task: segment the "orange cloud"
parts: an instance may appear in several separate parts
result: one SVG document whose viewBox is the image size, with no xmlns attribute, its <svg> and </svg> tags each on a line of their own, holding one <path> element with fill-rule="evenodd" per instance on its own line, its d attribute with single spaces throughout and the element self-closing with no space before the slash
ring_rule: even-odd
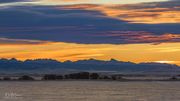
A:
<svg viewBox="0 0 180 101">
<path fill-rule="evenodd" d="M 117 5 L 78 5 L 64 6 L 64 8 L 69 9 L 79 9 L 92 10 L 99 11 L 105 15 L 109 17 L 115 18 L 121 20 L 127 21 L 130 23 L 142 23 L 151 24 L 168 23 L 180 23 L 180 17 L 179 19 L 180 13 L 180 8 L 176 6 L 172 7 L 160 7 L 162 6 L 155 3 L 153 4 L 145 4 L 141 3 L 143 4 L 135 4 Z"/>
<path fill-rule="evenodd" d="M 150 2 L 158 2 L 169 1 L 167 0 L 143 0 L 145 1 L 141 0 L 36 0 L 34 1 L 39 1 L 41 5 L 42 4 L 48 4 L 46 5 L 50 4 L 48 5 L 52 4 L 56 5 L 69 4 L 131 4 L 135 3 Z"/>
<path fill-rule="evenodd" d="M 48 3 L 53 2 L 74 2 L 83 1 L 81 0 L 38 0 L 44 2 L 50 2 Z"/>
<path fill-rule="evenodd" d="M 133 42 L 153 42 L 151 43 L 156 42 L 178 42 L 180 39 L 180 35 L 176 34 L 170 34 L 156 35 L 146 34 L 148 35 L 140 35 L 136 37 L 128 39 Z"/>
<path fill-rule="evenodd" d="M 113 1 L 109 3 L 103 3 L 104 1 L 99 2 L 101 3 L 94 3 L 90 0 L 84 0 L 89 2 L 85 3 L 81 0 L 41 0 L 35 1 L 30 3 L 40 5 L 58 5 L 60 6 L 67 5 L 66 3 L 66 2 L 70 2 L 71 3 L 67 4 L 71 6 L 64 6 L 64 9 L 78 9 L 93 10 L 98 11 L 102 13 L 107 17 L 109 17 L 117 19 L 126 21 L 130 23 L 138 23 L 153 24 L 172 23 L 180 23 L 180 17 L 179 19 L 180 13 L 180 8 L 178 4 L 180 2 L 177 0 L 170 1 L 164 0 L 162 0 L 163 1 L 167 1 L 165 2 L 144 3 L 138 3 L 141 1 L 134 3 L 136 4 L 128 4 L 116 3 L 113 5 L 111 4 L 117 1 Z M 16 3 L 14 5 L 20 5 L 22 4 Z M 149 2 L 154 1 L 155 0 L 153 0 L 150 0 Z M 160 1 L 162 1 L 161 0 L 156 0 L 155 1 Z M 126 0 L 124 0 L 125 3 Z M 0 6 L 4 6 L 2 5 L 0 5 Z M 131 2 L 133 1 L 128 1 Z M 73 4 L 78 4 L 76 5 Z M 6 6 L 8 5 L 3 5 Z"/>
<path fill-rule="evenodd" d="M 103 36 L 106 37 L 113 37 L 114 40 L 118 40 L 125 43 L 151 43 L 156 44 L 170 42 L 179 42 L 180 38 L 180 34 L 173 34 L 167 33 L 159 35 L 144 31 L 112 31 L 108 32 L 104 34 L 94 35 L 98 37 L 98 36 L 103 37 Z"/>
</svg>

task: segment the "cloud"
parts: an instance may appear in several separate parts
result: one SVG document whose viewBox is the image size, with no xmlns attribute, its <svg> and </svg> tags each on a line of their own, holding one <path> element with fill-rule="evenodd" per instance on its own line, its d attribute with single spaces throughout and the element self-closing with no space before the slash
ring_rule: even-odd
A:
<svg viewBox="0 0 180 101">
<path fill-rule="evenodd" d="M 109 17 L 114 18 L 121 20 L 127 21 L 130 23 L 139 23 L 152 24 L 169 23 L 180 23 L 180 18 L 179 20 L 180 12 L 180 6 L 179 1 L 169 1 L 167 2 L 161 2 L 145 3 L 135 4 L 117 5 L 104 5 L 106 6 L 100 5 L 93 6 L 87 5 L 78 5 L 64 6 L 64 8 L 69 9 L 77 9 L 94 10 L 99 11 Z"/>
<path fill-rule="evenodd" d="M 153 24 L 157 24 L 176 23 L 180 23 L 180 18 L 179 20 L 180 12 L 180 5 L 178 0 L 170 0 L 172 1 L 160 2 L 143 3 L 129 4 L 121 4 L 111 5 L 113 4 L 105 5 L 100 5 L 89 3 L 91 4 L 81 4 L 81 3 L 74 5 L 76 4 L 74 4 L 63 6 L 63 4 L 59 5 L 58 3 L 56 6 L 59 6 L 60 9 L 83 10 L 94 11 L 102 13 L 105 16 L 116 19 L 125 21 L 129 23 L 134 23 Z M 41 0 L 38 2 L 48 2 L 49 5 L 54 2 L 75 2 L 82 1 L 80 0 L 58 0 Z M 34 2 L 37 5 L 43 5 L 43 3 L 38 4 L 36 0 L 32 2 Z"/>
<path fill-rule="evenodd" d="M 118 44 L 141 43 L 151 43 L 174 42 L 178 42 L 180 41 L 179 37 L 180 31 L 179 32 L 180 27 L 180 23 L 172 23 L 166 24 L 168 23 L 158 24 L 144 24 L 130 23 L 126 21 L 107 16 L 107 15 L 102 12 L 95 9 L 94 10 L 84 9 L 87 8 L 95 8 L 100 6 L 98 5 L 74 5 L 72 6 L 19 6 L 3 9 L 0 10 L 1 19 L 0 20 L 0 37 L 3 37 L 13 39 L 19 39 L 38 40 L 58 42 L 84 43 L 87 44 L 104 44 L 102 43 L 111 44 Z M 110 36 L 112 32 L 119 32 L 114 34 L 119 34 L 119 36 Z M 157 12 L 161 11 L 164 9 L 156 9 L 152 10 Z M 112 9 L 117 9 L 114 5 Z M 134 36 L 132 35 L 138 33 L 138 35 Z M 132 7 L 138 9 L 143 7 L 138 8 L 136 7 Z M 150 15 L 155 17 L 156 15 Z M 143 40 L 144 37 L 147 40 Z"/>
<path fill-rule="evenodd" d="M 34 45 L 40 44 L 44 44 L 51 43 L 47 41 L 33 40 L 19 39 L 14 39 L 4 38 L 0 38 L 0 45 L 31 45 L 35 44 Z"/>
<path fill-rule="evenodd" d="M 118 40 L 125 43 L 154 43 L 156 44 L 166 42 L 179 42 L 180 40 L 180 34 L 169 34 L 155 35 L 155 34 L 143 31 L 112 31 L 114 32 L 110 32 L 107 34 L 102 35 L 100 36 L 109 37 L 114 37 L 114 39 Z"/>
<path fill-rule="evenodd" d="M 6 3 L 19 2 L 28 2 L 33 0 L 0 0 L 0 3 Z"/>
<path fill-rule="evenodd" d="M 39 4 L 52 5 L 62 5 L 77 4 L 131 4 L 135 3 L 148 2 L 156 2 L 169 1 L 167 0 L 39 0 Z"/>
</svg>

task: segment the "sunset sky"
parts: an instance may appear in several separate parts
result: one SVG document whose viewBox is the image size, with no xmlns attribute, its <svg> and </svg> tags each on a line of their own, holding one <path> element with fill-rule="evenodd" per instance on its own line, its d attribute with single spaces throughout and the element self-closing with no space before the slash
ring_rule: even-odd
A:
<svg viewBox="0 0 180 101">
<path fill-rule="evenodd" d="M 180 0 L 0 0 L 0 58 L 16 58 L 20 60 L 43 58 L 50 58 L 62 61 L 70 60 L 73 61 L 93 58 L 103 60 L 109 60 L 112 58 L 122 61 L 128 61 L 137 63 L 144 62 L 151 62 L 168 63 L 180 65 Z"/>
</svg>

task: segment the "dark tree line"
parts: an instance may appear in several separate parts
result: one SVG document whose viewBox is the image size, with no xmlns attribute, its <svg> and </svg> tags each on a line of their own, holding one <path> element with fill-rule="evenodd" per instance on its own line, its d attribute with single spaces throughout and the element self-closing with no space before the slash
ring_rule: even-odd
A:
<svg viewBox="0 0 180 101">
<path fill-rule="evenodd" d="M 97 73 L 82 72 L 78 73 L 75 73 L 63 75 L 56 75 L 52 74 L 44 75 L 42 79 L 45 80 L 55 80 L 70 79 L 98 79 L 99 78 L 99 74 Z"/>
<path fill-rule="evenodd" d="M 18 80 L 29 81 L 36 80 L 32 77 L 27 75 L 24 75 L 16 79 L 14 79 L 10 77 L 4 77 L 0 79 L 0 80 L 7 81 L 14 80 Z"/>
<path fill-rule="evenodd" d="M 78 72 L 80 73 L 74 73 L 62 75 L 51 74 L 47 74 L 43 75 L 41 80 L 70 80 L 72 79 L 77 80 L 79 79 L 84 80 L 82 79 L 86 80 L 127 80 L 129 79 L 124 79 L 123 76 L 124 75 L 103 75 L 96 73 L 82 72 Z M 0 80 L 7 81 L 13 80 L 24 81 L 31 81 L 36 80 L 36 79 L 32 77 L 27 75 L 22 75 L 24 76 L 21 76 L 15 79 L 14 77 L 14 79 L 10 77 L 6 76 L 2 78 L 0 78 Z M 178 76 L 173 76 L 168 79 L 167 80 L 180 80 L 180 79 L 178 79 Z"/>
<path fill-rule="evenodd" d="M 70 79 L 84 79 L 95 80 L 99 79 L 100 81 L 100 79 L 111 80 L 118 80 L 122 79 L 122 77 L 117 75 L 110 76 L 104 75 L 106 76 L 102 75 L 101 75 L 97 73 L 82 72 L 78 73 L 73 73 L 64 75 L 60 75 L 48 74 L 43 76 L 42 80 L 55 80 Z"/>
<path fill-rule="evenodd" d="M 36 80 L 34 78 L 26 75 L 23 76 L 18 78 L 18 80 Z"/>
</svg>

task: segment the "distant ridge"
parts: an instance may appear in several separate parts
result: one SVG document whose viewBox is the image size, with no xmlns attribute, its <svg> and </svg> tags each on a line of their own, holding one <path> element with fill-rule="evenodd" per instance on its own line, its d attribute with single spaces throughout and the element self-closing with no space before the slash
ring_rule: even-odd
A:
<svg viewBox="0 0 180 101">
<path fill-rule="evenodd" d="M 171 64 L 153 63 L 141 63 L 137 64 L 130 62 L 124 62 L 113 59 L 107 61 L 92 59 L 75 61 L 75 62 L 70 61 L 60 62 L 56 60 L 50 59 L 39 59 L 31 60 L 29 59 L 24 61 L 20 61 L 14 58 L 10 59 L 0 59 L 0 73 L 60 73 L 72 71 L 95 71 L 100 72 L 104 71 L 109 72 L 130 73 L 147 73 L 152 74 L 150 73 L 161 74 L 169 74 L 180 73 L 180 67 L 176 65 Z"/>
</svg>

